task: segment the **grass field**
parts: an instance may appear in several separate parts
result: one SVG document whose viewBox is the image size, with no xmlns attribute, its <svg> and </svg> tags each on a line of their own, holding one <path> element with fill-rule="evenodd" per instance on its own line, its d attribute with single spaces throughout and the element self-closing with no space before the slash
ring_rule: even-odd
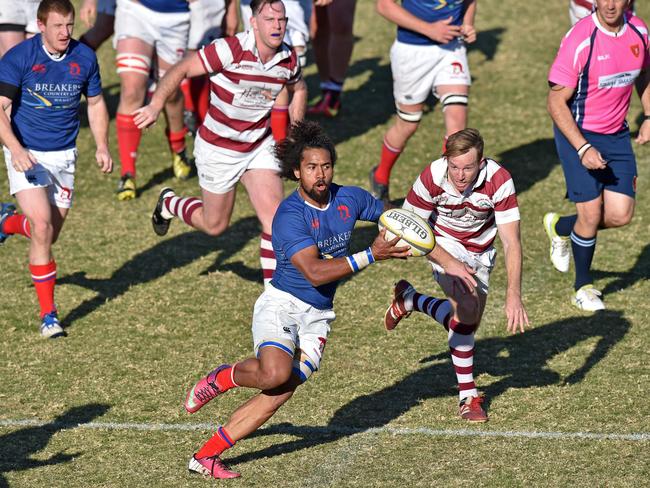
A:
<svg viewBox="0 0 650 488">
<path fill-rule="evenodd" d="M 649 148 L 636 148 L 640 173 L 636 217 L 627 228 L 600 233 L 594 265 L 597 287 L 604 290 L 608 311 L 595 315 L 582 314 L 569 304 L 572 277 L 552 270 L 541 220 L 547 210 L 569 211 L 545 105 L 547 71 L 568 24 L 567 1 L 539 2 L 480 0 L 477 19 L 478 43 L 469 51 L 473 79 L 470 125 L 480 129 L 486 140 L 486 153 L 503 162 L 513 174 L 519 194 L 525 259 L 523 292 L 533 329 L 522 335 L 507 336 L 503 311 L 505 276 L 502 256 L 492 277 L 491 295 L 477 340 L 476 371 L 478 387 L 487 394 L 490 422 L 477 427 L 457 419 L 455 382 L 443 330 L 422 316 L 413 316 L 388 335 L 381 322 L 395 280 L 405 276 L 421 289 L 439 294 L 423 259 L 378 264 L 341 285 L 335 303 L 337 315 L 321 369 L 258 435 L 241 442 L 224 456 L 244 476 L 225 485 L 270 487 L 469 486 L 644 486 L 650 475 L 645 449 L 650 449 L 648 336 L 650 251 Z M 188 457 L 251 391 L 235 390 L 189 418 L 180 405 L 186 389 L 213 366 L 251 354 L 250 321 L 253 303 L 262 290 L 258 259 L 258 225 L 243 189 L 238 196 L 231 229 L 218 238 L 208 238 L 175 221 L 168 236 L 160 239 L 151 232 L 149 218 L 160 186 L 172 183 L 181 194 L 198 194 L 197 180 L 175 183 L 168 168 L 168 154 L 160 124 L 144 136 L 139 162 L 140 199 L 120 204 L 113 196 L 118 176 L 103 177 L 94 166 L 91 133 L 84 127 L 80 135 L 76 203 L 55 251 L 59 272 L 57 302 L 69 336 L 59 341 L 41 340 L 37 327 L 37 304 L 27 268 L 27 241 L 16 236 L 0 248 L 0 487 L 155 487 L 206 486 L 211 482 L 186 474 Z M 377 162 L 383 134 L 394 112 L 388 54 L 395 28 L 376 15 L 371 0 L 359 0 L 355 46 L 340 119 L 324 124 L 338 143 L 337 183 L 366 186 L 368 169 Z M 427 114 L 394 173 L 392 196 L 401 198 L 423 166 L 436 156 L 444 129 L 438 108 Z M 119 87 L 109 44 L 99 52 L 106 96 L 115 107 Z M 374 238 L 374 226 L 361 226 L 356 230 L 355 251 Z M 314 65 L 305 71 L 313 96 L 318 92 Z M 641 109 L 636 96 L 629 119 L 635 131 Z M 650 6 L 638 1 L 640 16 L 650 18 Z M 10 198 L 5 177 L 0 178 L 2 200 Z"/>
</svg>

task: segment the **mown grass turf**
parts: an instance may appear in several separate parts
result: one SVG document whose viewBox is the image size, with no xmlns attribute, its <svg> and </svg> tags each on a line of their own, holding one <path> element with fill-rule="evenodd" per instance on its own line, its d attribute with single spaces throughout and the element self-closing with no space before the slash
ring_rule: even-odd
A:
<svg viewBox="0 0 650 488">
<path fill-rule="evenodd" d="M 380 263 L 341 285 L 335 302 L 337 314 L 321 369 L 270 422 L 272 428 L 242 442 L 224 456 L 244 475 L 232 486 L 425 486 L 478 484 L 492 486 L 629 486 L 646 484 L 650 473 L 644 454 L 649 441 L 499 438 L 364 433 L 364 429 L 380 427 L 508 431 L 648 433 L 648 281 L 650 267 L 648 215 L 648 148 L 636 148 L 639 166 L 638 210 L 627 228 L 600 233 L 594 265 L 597 287 L 604 290 L 608 312 L 596 315 L 581 314 L 569 304 L 572 277 L 552 270 L 541 219 L 546 210 L 569 211 L 545 105 L 547 69 L 568 26 L 566 2 L 479 1 L 477 23 L 479 42 L 469 50 L 473 78 L 470 123 L 485 134 L 486 153 L 502 161 L 513 174 L 519 191 L 525 260 L 523 292 L 533 329 L 515 337 L 506 335 L 503 311 L 505 276 L 502 256 L 492 277 L 491 294 L 476 346 L 476 381 L 487 396 L 491 422 L 475 427 L 457 419 L 455 381 L 442 328 L 416 314 L 388 335 L 380 324 L 395 280 L 405 276 L 424 291 L 439 293 L 423 260 Z M 37 305 L 27 270 L 27 242 L 16 236 L 0 247 L 0 420 L 37 419 L 49 425 L 0 427 L 0 486 L 25 487 L 207 486 L 208 481 L 186 475 L 186 461 L 211 431 L 169 432 L 73 428 L 82 422 L 225 423 L 229 413 L 251 393 L 235 390 L 189 418 L 180 407 L 186 389 L 212 366 L 251 354 L 250 321 L 253 303 L 262 289 L 257 256 L 259 227 L 243 190 L 238 195 L 231 228 L 219 238 L 206 237 L 175 221 L 167 238 L 157 238 L 150 229 L 149 218 L 160 186 L 171 183 L 181 194 L 198 194 L 196 178 L 180 184 L 172 180 L 161 123 L 144 136 L 138 163 L 141 198 L 122 204 L 113 199 L 117 176 L 104 177 L 94 168 L 92 139 L 86 127 L 80 134 L 76 201 L 55 252 L 59 268 L 57 302 L 70 337 L 47 342 L 37 335 Z M 358 5 L 355 32 L 358 37 L 346 87 L 342 117 L 323 123 L 338 143 L 337 182 L 367 186 L 367 171 L 378 159 L 382 137 L 394 112 L 388 54 L 395 28 L 374 14 L 373 1 L 363 0 Z M 428 114 L 393 172 L 391 196 L 402 198 L 422 167 L 437 155 L 444 129 L 438 107 Z M 118 91 L 109 44 L 99 51 L 107 97 L 114 108 Z M 374 238 L 376 227 L 364 224 L 356 230 L 355 251 Z M 318 92 L 314 65 L 305 71 L 313 96 Z M 641 110 L 635 94 L 629 119 L 634 130 Z M 0 196 L 9 199 L 7 181 L 0 179 Z M 639 12 L 650 19 L 650 7 L 640 2 Z M 118 156 L 112 128 L 113 156 Z"/>
</svg>

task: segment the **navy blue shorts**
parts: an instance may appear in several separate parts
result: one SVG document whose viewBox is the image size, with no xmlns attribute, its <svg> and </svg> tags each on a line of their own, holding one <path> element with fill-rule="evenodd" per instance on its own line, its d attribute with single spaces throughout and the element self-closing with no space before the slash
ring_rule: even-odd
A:
<svg viewBox="0 0 650 488">
<path fill-rule="evenodd" d="M 555 143 L 564 173 L 567 190 L 567 197 L 574 203 L 586 202 L 598 198 L 604 190 L 608 190 L 628 195 L 634 199 L 636 192 L 636 182 L 637 172 L 635 156 L 632 149 L 629 130 L 625 129 L 615 134 L 600 134 L 586 131 L 582 131 L 583 135 L 589 143 L 599 151 L 607 164 L 606 169 L 596 170 L 590 170 L 584 167 L 581 163 L 576 150 L 563 135 L 560 130 L 554 127 Z"/>
</svg>

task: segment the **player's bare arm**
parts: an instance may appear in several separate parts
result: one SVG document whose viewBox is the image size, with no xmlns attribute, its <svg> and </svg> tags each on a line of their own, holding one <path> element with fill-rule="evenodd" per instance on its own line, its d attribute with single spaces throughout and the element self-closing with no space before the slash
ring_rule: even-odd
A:
<svg viewBox="0 0 650 488">
<path fill-rule="evenodd" d="M 637 144 L 644 144 L 650 141 L 650 69 L 646 69 L 641 72 L 635 83 L 636 89 L 641 101 L 644 112 L 644 121 L 639 129 L 639 133 L 635 141 Z"/>
<path fill-rule="evenodd" d="M 568 104 L 574 93 L 575 89 L 561 85 L 553 84 L 550 88 L 547 100 L 547 109 L 553 121 L 558 128 L 577 151 L 581 150 L 588 142 L 585 138 L 576 124 Z M 606 167 L 606 163 L 599 151 L 592 146 L 587 148 L 581 155 L 581 162 L 587 169 L 602 169 Z"/>
<path fill-rule="evenodd" d="M 97 14 L 97 0 L 84 0 L 79 10 L 79 15 L 85 26 L 89 28 L 93 26 L 95 22 Z"/>
<path fill-rule="evenodd" d="M 238 10 L 238 2 L 234 0 L 226 0 L 226 12 L 223 18 L 222 23 L 222 30 L 225 36 L 234 36 L 237 32 L 239 21 Z"/>
<path fill-rule="evenodd" d="M 345 257 L 330 259 L 321 259 L 317 246 L 314 245 L 301 250 L 292 256 L 291 262 L 305 277 L 313 286 L 320 286 L 335 281 L 339 280 L 354 273 Z M 400 239 L 399 236 L 390 241 L 385 240 L 385 230 L 381 230 L 371 246 L 371 251 L 375 261 L 384 260 L 394 258 L 407 258 L 410 254 L 410 246 L 396 246 Z"/>
<path fill-rule="evenodd" d="M 12 103 L 11 99 L 4 96 L 0 96 L 0 141 L 11 151 L 12 163 L 15 169 L 20 172 L 26 171 L 32 168 L 37 162 L 35 157 L 25 148 L 20 143 L 13 132 L 7 112 Z"/>
<path fill-rule="evenodd" d="M 498 233 L 503 245 L 505 257 L 505 264 L 507 276 L 507 285 L 505 307 L 504 305 L 507 321 L 507 330 L 511 333 L 524 332 L 526 327 L 530 327 L 528 317 L 521 298 L 522 253 L 520 234 L 520 226 L 519 221 L 516 221 L 497 225 Z"/>
<path fill-rule="evenodd" d="M 464 5 L 464 9 L 463 22 L 461 26 L 461 33 L 465 42 L 467 43 L 471 43 L 475 42 L 477 37 L 477 33 L 474 25 L 474 21 L 476 14 L 477 3 L 476 0 L 465 0 Z"/>
<path fill-rule="evenodd" d="M 291 101 L 289 105 L 289 114 L 292 125 L 302 120 L 303 120 L 306 112 L 307 96 L 307 86 L 302 78 L 297 82 L 290 85 L 286 85 L 288 91 L 291 97 Z"/>
<path fill-rule="evenodd" d="M 439 21 L 430 23 L 416 17 L 405 9 L 394 0 L 377 0 L 376 9 L 379 14 L 388 20 L 403 28 L 408 29 L 426 36 L 435 41 L 445 44 L 462 35 L 460 26 L 451 25 L 452 17 Z"/>
<path fill-rule="evenodd" d="M 108 136 L 109 116 L 106 104 L 102 94 L 96 96 L 87 98 L 88 112 L 88 117 L 90 129 L 96 144 L 96 151 L 95 155 L 97 163 L 102 172 L 109 173 L 112 171 L 113 163 L 108 147 Z"/>
<path fill-rule="evenodd" d="M 149 104 L 136 110 L 133 114 L 135 124 L 141 129 L 148 127 L 155 123 L 167 100 L 176 90 L 184 78 L 189 78 L 201 75 L 207 73 L 199 57 L 198 52 L 194 52 L 170 68 L 159 82 L 156 90 Z"/>
<path fill-rule="evenodd" d="M 450 254 L 445 249 L 438 245 L 432 251 L 426 258 L 442 267 L 447 275 L 452 276 L 459 280 L 462 284 L 464 289 L 469 293 L 474 293 L 477 283 L 473 275 L 475 274 L 475 270 L 466 264 L 460 261 Z"/>
</svg>

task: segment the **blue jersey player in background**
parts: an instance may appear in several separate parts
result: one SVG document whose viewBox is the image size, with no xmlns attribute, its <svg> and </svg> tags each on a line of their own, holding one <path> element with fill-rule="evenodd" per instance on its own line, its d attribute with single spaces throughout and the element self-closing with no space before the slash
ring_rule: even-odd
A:
<svg viewBox="0 0 650 488">
<path fill-rule="evenodd" d="M 216 478 L 234 478 L 240 475 L 227 467 L 220 458 L 221 453 L 263 425 L 292 395 L 297 387 L 319 368 L 331 323 L 335 318 L 332 303 L 338 281 L 379 260 L 408 257 L 410 247 L 395 247 L 399 238 L 387 242 L 383 230 L 368 249 L 349 255 L 350 238 L 357 220 L 377 221 L 384 208 L 384 204 L 360 188 L 340 186 L 332 183 L 336 153 L 333 143 L 317 124 L 303 121 L 293 126 L 289 139 L 277 146 L 276 152 L 284 177 L 298 182 L 298 189 L 280 204 L 273 221 L 273 247 L 277 257 L 277 267 L 271 284 L 258 299 L 254 308 L 252 331 L 256 356 L 231 365 L 221 365 L 202 379 L 189 391 L 184 405 L 188 412 L 193 413 L 219 394 L 238 386 L 260 390 L 258 394 L 237 409 L 226 423 L 190 458 L 188 470 Z"/>
<path fill-rule="evenodd" d="M 30 239 L 29 266 L 40 306 L 41 332 L 42 337 L 56 337 L 64 335 L 54 301 L 54 288 L 56 277 L 56 267 L 51 248 L 57 239 L 72 203 L 74 188 L 74 175 L 77 156 L 76 141 L 80 124 L 78 111 L 82 94 L 87 98 L 89 125 L 97 146 L 95 157 L 101 171 L 108 174 L 112 169 L 112 161 L 108 148 L 108 113 L 102 94 L 100 76 L 96 56 L 90 48 L 72 39 L 74 20 L 74 8 L 69 0 L 43 0 L 38 7 L 37 23 L 41 33 L 15 46 L 0 61 L 0 139 L 3 145 L 11 192 L 24 214 L 16 214 L 13 204 L 0 204 L 0 243 L 13 234 L 21 234 Z M 5 112 L 11 106 L 11 119 Z"/>
</svg>

